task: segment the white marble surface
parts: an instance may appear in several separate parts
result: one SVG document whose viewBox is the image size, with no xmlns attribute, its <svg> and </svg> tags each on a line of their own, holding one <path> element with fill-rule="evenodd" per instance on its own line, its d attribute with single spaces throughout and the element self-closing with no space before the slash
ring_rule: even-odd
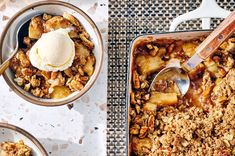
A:
<svg viewBox="0 0 235 156">
<path fill-rule="evenodd" d="M 96 23 L 102 34 L 105 46 L 105 58 L 101 73 L 99 78 L 89 92 L 79 99 L 73 102 L 74 106 L 71 110 L 66 106 L 49 108 L 51 107 L 44 107 L 31 104 L 18 97 L 14 92 L 10 90 L 8 86 L 1 76 L 0 79 L 0 122 L 5 122 L 16 125 L 26 130 L 36 137 L 43 145 L 50 156 L 93 156 L 106 155 L 106 134 L 107 100 L 107 51 L 108 29 L 108 0 L 65 0 L 79 7 L 87 13 Z M 0 34 L 2 31 L 5 24 L 12 15 L 21 8 L 37 0 L 0 0 Z"/>
</svg>

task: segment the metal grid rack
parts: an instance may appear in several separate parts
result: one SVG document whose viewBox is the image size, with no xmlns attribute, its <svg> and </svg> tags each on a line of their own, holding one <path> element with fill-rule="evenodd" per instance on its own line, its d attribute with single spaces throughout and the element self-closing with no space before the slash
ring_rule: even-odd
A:
<svg viewBox="0 0 235 156">
<path fill-rule="evenodd" d="M 200 5 L 201 0 L 125 0 L 110 0 L 109 3 L 109 49 L 108 56 L 109 54 L 108 83 L 108 108 L 107 131 L 107 155 L 119 155 L 121 156 L 126 155 L 126 145 L 127 143 L 126 138 L 127 134 L 126 129 L 126 115 L 127 111 L 126 104 L 127 79 L 129 46 L 132 39 L 141 34 L 162 32 L 164 31 L 168 31 L 170 22 L 176 17 L 182 14 L 195 9 Z M 181 24 L 178 28 L 178 30 L 191 30 L 200 29 L 200 21 L 191 21 Z M 230 10 L 234 10 L 235 4 L 235 0 L 217 0 L 218 4 L 224 8 Z M 220 20 L 214 18 L 212 26 L 215 27 Z"/>
</svg>

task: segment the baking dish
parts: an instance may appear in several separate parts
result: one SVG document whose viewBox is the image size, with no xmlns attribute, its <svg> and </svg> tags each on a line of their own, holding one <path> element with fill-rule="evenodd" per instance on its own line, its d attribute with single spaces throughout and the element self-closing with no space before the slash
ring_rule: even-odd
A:
<svg viewBox="0 0 235 156">
<path fill-rule="evenodd" d="M 199 38 L 203 36 L 207 35 L 212 31 L 205 30 L 201 30 L 203 31 L 198 31 L 182 32 L 178 32 L 164 33 L 160 34 L 146 35 L 140 36 L 134 39 L 131 45 L 130 52 L 130 59 L 129 66 L 130 64 L 129 70 L 128 87 L 127 104 L 128 102 L 128 113 L 129 115 L 130 111 L 130 94 L 132 91 L 132 82 L 131 84 L 132 78 L 132 72 L 131 72 L 133 69 L 133 58 L 134 50 L 136 46 L 140 42 L 141 42 L 149 40 L 160 39 L 171 39 L 175 40 L 179 39 L 183 40 L 187 40 Z M 129 127 L 130 116 L 128 115 L 128 130 L 127 131 L 129 132 Z M 129 156 L 131 151 L 129 151 L 128 150 Z M 129 144 L 129 137 L 127 141 Z M 129 136 L 129 134 L 128 132 L 128 136 Z M 129 150 L 129 147 L 128 148 Z"/>
<path fill-rule="evenodd" d="M 208 17 L 211 17 L 202 13 L 201 15 L 196 15 L 191 12 L 187 14 L 175 19 L 171 24 L 170 29 L 173 32 L 160 33 L 143 35 L 136 37 L 131 43 L 129 51 L 130 54 L 129 57 L 128 80 L 127 83 L 128 88 L 127 89 L 127 116 L 127 125 L 128 123 L 127 130 L 127 155 L 131 155 L 130 140 L 129 128 L 130 124 L 130 114 L 129 116 L 130 110 L 130 94 L 132 91 L 132 73 L 134 66 L 133 62 L 134 54 L 135 47 L 141 42 L 158 39 L 163 39 L 184 40 L 188 40 L 197 39 L 203 36 L 205 36 L 209 35 L 212 30 L 208 29 L 210 21 Z M 203 30 L 191 31 L 184 31 L 178 32 L 174 31 L 179 24 L 184 21 L 190 20 L 201 17 L 203 22 L 202 26 Z M 224 10 L 220 10 L 217 12 L 223 12 L 223 14 L 214 14 L 216 17 L 223 18 L 227 16 L 229 12 Z M 202 1 L 205 3 L 202 3 L 201 7 L 198 11 L 201 9 L 205 10 L 208 5 L 208 3 L 206 2 L 211 2 L 213 1 Z M 184 17 L 184 19 L 181 18 Z"/>
</svg>

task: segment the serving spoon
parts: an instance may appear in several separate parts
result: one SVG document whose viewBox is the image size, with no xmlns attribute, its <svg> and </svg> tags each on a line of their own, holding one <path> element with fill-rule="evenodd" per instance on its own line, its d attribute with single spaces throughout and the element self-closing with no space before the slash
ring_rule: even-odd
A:
<svg viewBox="0 0 235 156">
<path fill-rule="evenodd" d="M 42 14 L 41 12 L 34 12 L 30 14 L 21 19 L 21 20 L 17 26 L 15 28 L 16 32 L 15 30 L 14 35 L 15 33 L 17 34 L 12 37 L 15 37 L 16 43 L 16 45 L 14 49 L 11 53 L 9 57 L 0 65 L 0 75 L 2 75 L 6 69 L 10 66 L 10 61 L 17 52 L 19 48 L 19 46 L 21 46 L 23 42 L 23 37 L 25 37 L 21 34 L 24 34 L 24 31 L 27 30 L 29 23 L 31 19 L 32 18 L 38 16 Z"/>
<path fill-rule="evenodd" d="M 235 11 L 233 11 L 209 36 L 197 47 L 196 51 L 192 57 L 187 61 L 181 65 L 180 66 L 179 60 L 174 59 L 174 60 L 169 63 L 167 67 L 161 70 L 155 77 L 152 82 L 150 86 L 149 91 L 154 91 L 155 89 L 155 84 L 160 80 L 171 80 L 175 82 L 179 90 L 181 95 L 184 96 L 187 92 L 189 88 L 190 84 L 190 80 L 188 74 L 188 72 L 195 68 L 195 67 L 203 61 L 207 59 L 210 55 L 214 53 L 216 49 L 220 46 L 221 43 L 225 41 L 228 37 L 232 35 L 235 30 Z"/>
</svg>

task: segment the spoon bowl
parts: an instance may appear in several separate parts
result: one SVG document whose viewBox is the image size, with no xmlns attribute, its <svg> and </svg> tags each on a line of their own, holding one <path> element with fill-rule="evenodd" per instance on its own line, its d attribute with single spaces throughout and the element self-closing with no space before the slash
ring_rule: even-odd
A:
<svg viewBox="0 0 235 156">
<path fill-rule="evenodd" d="M 151 84 L 150 87 L 149 91 L 155 91 L 155 86 L 156 82 L 160 81 L 161 80 L 165 81 L 170 80 L 174 82 L 177 86 L 182 96 L 186 94 L 190 85 L 190 80 L 187 73 L 183 69 L 178 67 L 179 66 L 171 66 L 163 69 L 156 75 Z"/>
<path fill-rule="evenodd" d="M 13 50 L 10 53 L 10 55 L 7 60 L 3 62 L 0 66 L 0 74 L 1 76 L 8 67 L 9 67 L 11 58 L 16 54 L 19 48 L 20 47 L 24 46 L 23 41 L 23 37 L 28 35 L 25 35 L 25 32 L 29 32 L 25 29 L 28 28 L 29 23 L 31 19 L 32 18 L 38 16 L 42 14 L 41 12 L 37 12 L 37 11 L 25 17 L 19 22 L 21 24 L 19 24 L 15 27 L 14 34 L 16 34 L 13 39 L 13 40 L 17 41 L 14 43 L 16 43 L 15 47 L 12 47 Z"/>
</svg>

